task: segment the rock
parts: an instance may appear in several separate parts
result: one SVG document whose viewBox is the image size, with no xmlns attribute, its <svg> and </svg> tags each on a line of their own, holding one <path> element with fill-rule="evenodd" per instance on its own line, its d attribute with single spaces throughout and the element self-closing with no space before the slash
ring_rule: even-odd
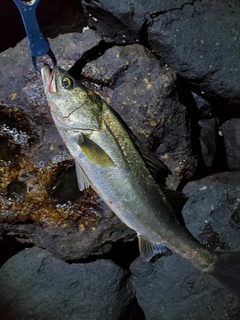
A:
<svg viewBox="0 0 240 320">
<path fill-rule="evenodd" d="M 0 156 L 1 160 L 0 211 L 0 235 L 4 232 L 9 235 L 21 238 L 27 242 L 47 249 L 57 257 L 68 261 L 82 259 L 92 255 L 100 255 L 110 251 L 113 243 L 119 240 L 131 240 L 136 234 L 119 221 L 91 189 L 82 192 L 78 190 L 73 160 L 54 127 L 47 105 L 40 77 L 31 64 L 26 39 L 16 47 L 1 53 L 2 64 L 0 86 Z M 191 176 L 195 170 L 195 158 L 192 153 L 190 134 L 185 108 L 178 100 L 178 95 L 175 88 L 176 74 L 166 67 L 160 67 L 158 61 L 149 51 L 138 45 L 122 47 L 114 47 L 106 51 L 103 56 L 87 65 L 82 72 L 86 76 L 82 81 L 101 95 L 117 110 L 143 144 L 153 151 L 162 143 L 161 150 L 157 153 L 169 166 L 174 174 L 172 186 L 176 187 L 182 179 Z M 67 69 L 91 48 L 97 46 L 101 39 L 94 31 L 89 30 L 81 34 L 67 34 L 51 40 L 51 46 L 56 55 L 59 65 Z M 186 165 L 178 166 L 181 158 L 186 158 Z M 97 82 L 100 86 L 95 84 L 89 80 Z"/>
<path fill-rule="evenodd" d="M 143 310 L 147 320 L 154 320 L 158 319 L 165 320 L 175 320 L 204 319 L 214 320 L 218 319 L 224 320 L 237 319 L 240 314 L 239 299 L 233 296 L 223 289 L 213 280 L 205 274 L 202 273 L 195 268 L 186 260 L 174 253 L 173 255 L 160 258 L 154 263 L 148 262 L 152 267 L 151 273 L 148 266 L 146 269 L 145 263 L 138 259 L 133 262 L 131 266 L 131 271 L 133 275 L 133 284 L 136 291 L 136 296 L 139 304 Z"/>
<path fill-rule="evenodd" d="M 240 119 L 234 118 L 236 119 L 231 119 L 228 121 L 222 124 L 222 132 L 225 145 L 226 149 L 227 159 L 228 166 L 230 170 L 239 170 L 240 168 Z"/>
<path fill-rule="evenodd" d="M 187 229 L 205 246 L 212 250 L 239 250 L 239 239 L 240 217 L 239 213 L 240 201 L 240 187 L 239 182 L 240 176 L 240 172 L 224 172 L 209 176 L 200 180 L 189 182 L 182 191 L 187 195 L 188 199 L 183 209 L 182 213 Z"/>
<path fill-rule="evenodd" d="M 175 69 L 182 79 L 186 80 L 196 93 L 214 104 L 218 109 L 222 107 L 225 113 L 239 115 L 239 106 L 240 98 L 239 91 L 240 73 L 238 68 L 240 55 L 240 45 L 238 38 L 240 6 L 238 2 L 231 2 L 207 1 L 209 0 L 188 2 L 182 0 L 163 2 L 150 1 L 138 2 L 121 1 L 121 4 L 110 0 L 102 0 L 98 1 L 83 1 L 84 10 L 89 14 L 88 23 L 105 36 L 119 43 L 133 43 L 137 41 L 144 44 L 153 50 L 163 64 Z M 227 104 L 228 108 L 224 108 Z"/>
<path fill-rule="evenodd" d="M 198 122 L 198 123 L 200 127 L 200 135 L 199 140 L 200 138 L 201 152 L 204 163 L 208 168 L 213 166 L 214 164 L 217 160 L 216 158 L 219 141 L 218 126 L 218 120 L 217 118 L 213 118 L 211 119 L 205 119 Z"/>
<path fill-rule="evenodd" d="M 233 296 L 226 290 L 219 286 L 217 282 L 205 274 L 197 270 L 191 263 L 174 253 L 172 255 L 163 257 L 152 263 L 148 263 L 137 259 L 130 266 L 133 277 L 133 283 L 136 290 L 136 295 L 138 302 L 143 310 L 147 320 L 166 319 L 176 320 L 195 319 L 197 314 L 197 319 L 208 319 L 212 320 L 219 319 L 238 319 L 240 315 L 239 299 Z M 239 184 L 240 172 L 232 173 L 221 173 L 196 181 L 191 182 L 187 184 L 183 191 L 189 197 L 184 207 L 182 212 L 186 227 L 190 230 L 194 237 L 211 250 L 215 250 L 234 251 L 239 250 L 239 235 L 240 221 L 239 210 L 240 188 Z"/>
<path fill-rule="evenodd" d="M 126 276 L 126 272 L 116 265 L 110 260 L 98 260 L 94 262 L 83 264 L 69 264 L 55 258 L 45 250 L 35 247 L 20 252 L 5 263 L 0 270 L 0 319 L 22 319 L 26 320 L 35 319 L 41 320 L 50 319 L 92 319 L 96 320 L 109 319 L 118 320 L 122 310 L 127 305 L 134 295 L 132 286 Z"/>
<path fill-rule="evenodd" d="M 212 106 L 204 99 L 200 96 L 194 93 L 193 94 L 193 95 L 196 105 L 198 109 L 198 119 L 206 119 L 211 118 L 212 114 Z"/>
</svg>

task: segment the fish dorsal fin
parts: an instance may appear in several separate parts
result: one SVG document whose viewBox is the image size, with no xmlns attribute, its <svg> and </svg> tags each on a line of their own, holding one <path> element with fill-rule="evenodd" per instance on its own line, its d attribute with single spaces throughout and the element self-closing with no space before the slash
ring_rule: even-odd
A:
<svg viewBox="0 0 240 320">
<path fill-rule="evenodd" d="M 163 187 L 163 191 L 167 199 L 171 205 L 175 212 L 184 204 L 187 199 L 187 198 L 182 192 L 169 189 L 170 188 Z"/>
<path fill-rule="evenodd" d="M 130 132 L 130 135 L 135 145 L 143 159 L 151 174 L 157 182 L 161 184 L 161 185 L 165 185 L 165 180 L 168 175 L 172 173 L 171 172 L 166 165 L 152 154 L 147 148 L 143 147 L 136 137 Z"/>
<path fill-rule="evenodd" d="M 81 134 L 79 138 L 78 143 L 82 151 L 89 160 L 94 163 L 101 167 L 104 167 L 115 166 L 114 162 L 113 161 L 110 157 L 100 146 L 90 139 L 87 135 Z"/>
<path fill-rule="evenodd" d="M 155 243 L 150 241 L 145 237 L 139 234 L 138 233 L 139 247 L 139 248 L 141 256 L 145 257 L 147 260 L 148 261 L 152 258 L 157 254 L 160 253 L 162 254 L 167 252 L 167 248 L 163 245 L 159 243 Z"/>
<path fill-rule="evenodd" d="M 75 160 L 75 164 L 76 172 L 78 183 L 79 190 L 82 191 L 90 186 L 90 184 L 86 176 L 79 163 Z"/>
</svg>

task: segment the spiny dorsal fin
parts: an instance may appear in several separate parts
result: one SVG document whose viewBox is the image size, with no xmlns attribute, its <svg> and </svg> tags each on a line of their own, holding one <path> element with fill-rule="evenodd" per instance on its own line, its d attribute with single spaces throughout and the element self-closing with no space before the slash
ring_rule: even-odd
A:
<svg viewBox="0 0 240 320">
<path fill-rule="evenodd" d="M 114 162 L 104 150 L 87 136 L 83 134 L 81 134 L 79 138 L 79 139 L 78 143 L 82 151 L 89 160 L 94 163 L 101 167 L 104 167 L 115 166 Z"/>
<path fill-rule="evenodd" d="M 147 260 L 148 261 L 152 258 L 157 254 L 160 253 L 162 254 L 167 252 L 167 248 L 163 245 L 159 243 L 156 243 L 152 242 L 145 237 L 138 234 L 139 246 L 139 248 L 141 256 L 145 257 Z"/>
</svg>

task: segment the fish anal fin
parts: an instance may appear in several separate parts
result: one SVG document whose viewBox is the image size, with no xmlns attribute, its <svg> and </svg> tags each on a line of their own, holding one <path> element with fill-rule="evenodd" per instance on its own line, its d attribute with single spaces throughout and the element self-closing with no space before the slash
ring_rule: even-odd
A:
<svg viewBox="0 0 240 320">
<path fill-rule="evenodd" d="M 89 160 L 94 163 L 101 167 L 106 167 L 115 166 L 114 162 L 113 161 L 107 153 L 97 144 L 93 141 L 87 136 L 83 134 L 80 135 L 78 143 L 82 151 Z"/>
<path fill-rule="evenodd" d="M 162 244 L 149 241 L 147 238 L 138 234 L 139 246 L 139 248 L 141 256 L 146 258 L 148 262 L 151 258 L 152 258 L 157 254 L 162 254 L 167 252 L 167 248 L 163 245 Z"/>
<path fill-rule="evenodd" d="M 75 159 L 75 165 L 77 178 L 79 190 L 82 191 L 90 186 L 89 182 L 84 172 L 78 162 Z"/>
</svg>

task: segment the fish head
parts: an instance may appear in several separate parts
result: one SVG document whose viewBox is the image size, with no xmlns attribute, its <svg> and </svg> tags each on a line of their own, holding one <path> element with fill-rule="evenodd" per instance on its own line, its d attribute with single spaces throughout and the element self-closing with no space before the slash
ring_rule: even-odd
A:
<svg viewBox="0 0 240 320">
<path fill-rule="evenodd" d="M 100 130 L 102 121 L 102 111 L 103 103 L 100 97 L 90 91 L 76 80 L 65 70 L 57 66 L 52 71 L 47 64 L 41 70 L 42 79 L 44 85 L 44 89 L 53 118 L 57 126 L 68 129 L 79 130 L 90 130 L 88 131 Z"/>
</svg>

